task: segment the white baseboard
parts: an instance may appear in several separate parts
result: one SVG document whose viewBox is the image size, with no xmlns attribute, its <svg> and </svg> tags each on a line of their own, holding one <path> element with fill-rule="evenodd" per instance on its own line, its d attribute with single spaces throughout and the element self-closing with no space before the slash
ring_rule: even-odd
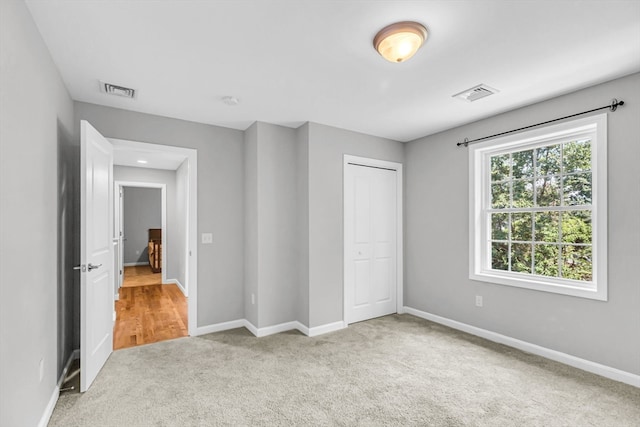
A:
<svg viewBox="0 0 640 427">
<path fill-rule="evenodd" d="M 236 319 L 238 320 L 229 321 L 216 324 L 209 325 L 201 327 L 197 327 L 194 334 L 190 334 L 193 336 L 197 336 L 217 332 L 244 327 L 245 327 L 245 319 Z"/>
<path fill-rule="evenodd" d="M 292 322 L 287 322 L 271 326 L 260 328 L 257 329 L 257 334 L 252 331 L 257 337 L 263 337 L 283 332 L 291 330 L 297 330 L 299 322 L 295 321 L 290 321 Z"/>
<path fill-rule="evenodd" d="M 77 349 L 71 353 L 55 386 L 49 401 L 41 418 L 38 424 L 38 427 L 46 427 L 49 422 L 54 410 L 60 394 L 60 389 L 67 374 L 69 370 L 71 364 L 74 360 L 79 358 L 80 351 Z"/>
<path fill-rule="evenodd" d="M 166 284 L 176 284 L 181 291 L 185 297 L 188 297 L 186 289 L 184 287 L 178 279 L 168 279 L 163 283 Z"/>
<path fill-rule="evenodd" d="M 297 330 L 310 337 L 313 337 L 342 329 L 346 327 L 343 321 L 334 322 L 329 324 L 323 325 L 317 327 L 309 328 L 298 321 L 287 322 L 267 327 L 257 328 L 254 325 L 247 321 L 246 327 L 257 337 L 263 337 L 291 330 Z"/>
<path fill-rule="evenodd" d="M 149 262 L 133 262 L 131 263 L 123 263 L 123 267 L 141 266 L 146 266 L 150 265 Z"/>
<path fill-rule="evenodd" d="M 310 337 L 313 337 L 345 328 L 346 326 L 343 321 L 336 322 L 311 328 L 309 328 L 298 321 L 287 322 L 262 328 L 258 328 L 246 319 L 240 319 L 196 328 L 196 333 L 191 335 L 195 336 L 243 327 L 249 330 L 255 337 L 263 337 L 291 330 L 297 330 Z"/>
<path fill-rule="evenodd" d="M 556 361 L 567 365 L 640 388 L 640 375 L 634 374 L 564 353 L 514 338 L 443 317 L 409 307 L 404 307 L 404 311 L 409 314 L 447 326 L 495 342 L 512 347 Z"/>
<path fill-rule="evenodd" d="M 307 336 L 310 336 L 310 331 L 308 327 L 300 322 L 295 322 L 297 323 L 296 328 L 297 329 L 302 333 Z"/>
<path fill-rule="evenodd" d="M 243 319 L 243 326 L 250 331 L 253 335 L 257 337 L 259 333 L 258 330 L 258 328 L 249 321 L 247 319 Z"/>
<path fill-rule="evenodd" d="M 309 328 L 307 335 L 313 337 L 346 328 L 347 326 L 344 321 L 335 322 L 315 327 Z"/>
</svg>

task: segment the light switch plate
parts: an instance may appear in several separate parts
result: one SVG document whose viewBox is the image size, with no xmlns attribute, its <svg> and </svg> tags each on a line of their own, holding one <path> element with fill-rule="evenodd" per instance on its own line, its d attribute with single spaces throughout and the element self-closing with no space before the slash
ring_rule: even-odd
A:
<svg viewBox="0 0 640 427">
<path fill-rule="evenodd" d="M 202 233 L 202 238 L 201 236 L 202 244 L 210 244 L 213 242 L 212 233 Z"/>
</svg>

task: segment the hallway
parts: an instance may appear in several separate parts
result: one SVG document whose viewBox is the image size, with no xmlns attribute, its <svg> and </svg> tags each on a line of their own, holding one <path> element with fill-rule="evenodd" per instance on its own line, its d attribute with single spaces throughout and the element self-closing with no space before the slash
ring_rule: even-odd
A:
<svg viewBox="0 0 640 427">
<path fill-rule="evenodd" d="M 134 267 L 125 267 L 124 282 L 119 291 L 119 300 L 115 302 L 116 316 L 113 347 L 115 350 L 177 338 L 188 336 L 187 305 L 187 300 L 176 284 L 161 284 L 161 273 L 151 273 L 149 266 L 138 266 Z"/>
</svg>

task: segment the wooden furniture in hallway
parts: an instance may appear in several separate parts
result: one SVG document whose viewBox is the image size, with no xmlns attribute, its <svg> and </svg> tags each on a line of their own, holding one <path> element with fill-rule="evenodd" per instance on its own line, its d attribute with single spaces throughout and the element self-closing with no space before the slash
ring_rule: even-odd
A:
<svg viewBox="0 0 640 427">
<path fill-rule="evenodd" d="M 148 253 L 151 270 L 155 273 L 161 272 L 162 258 L 162 236 L 162 229 L 148 229 Z"/>
</svg>

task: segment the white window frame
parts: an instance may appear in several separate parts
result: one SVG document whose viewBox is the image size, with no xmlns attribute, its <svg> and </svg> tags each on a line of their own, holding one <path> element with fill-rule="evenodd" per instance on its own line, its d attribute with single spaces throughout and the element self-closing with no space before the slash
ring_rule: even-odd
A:
<svg viewBox="0 0 640 427">
<path fill-rule="evenodd" d="M 470 211 L 469 278 L 473 280 L 604 301 L 608 299 L 607 284 L 607 114 L 601 114 L 489 140 L 469 146 L 469 164 L 470 168 L 469 183 Z M 524 150 L 540 146 L 551 145 L 586 135 L 591 136 L 592 188 L 592 234 L 593 280 L 589 282 L 542 276 L 533 274 L 494 270 L 490 268 L 491 252 L 489 234 L 491 229 L 490 216 L 485 210 L 490 204 L 491 156 Z"/>
</svg>

